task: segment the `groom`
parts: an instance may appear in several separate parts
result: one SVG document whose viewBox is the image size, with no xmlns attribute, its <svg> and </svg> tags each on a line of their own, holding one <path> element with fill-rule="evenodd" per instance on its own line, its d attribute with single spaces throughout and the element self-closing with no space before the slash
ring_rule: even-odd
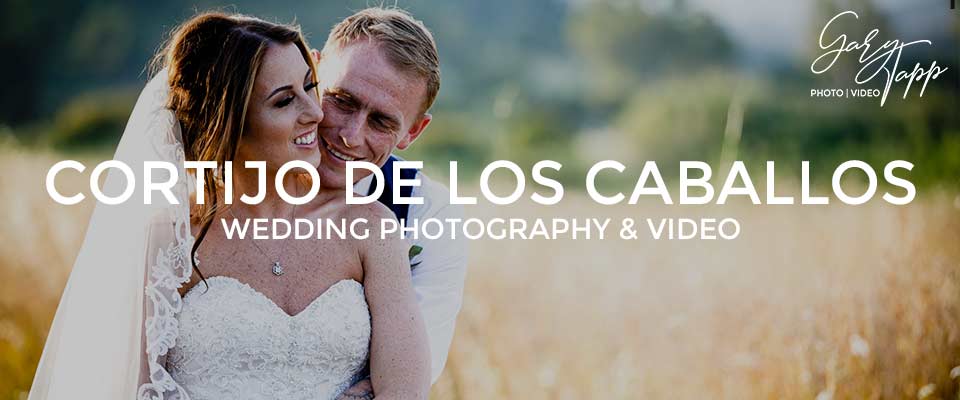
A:
<svg viewBox="0 0 960 400">
<path fill-rule="evenodd" d="M 440 76 L 438 53 L 432 35 L 421 22 L 402 10 L 375 7 L 362 10 L 346 18 L 332 29 L 322 51 L 314 51 L 323 97 L 322 108 L 325 115 L 319 126 L 320 145 L 323 156 L 318 171 L 322 181 L 345 188 L 345 162 L 354 160 L 371 162 L 383 167 L 396 159 L 391 153 L 396 149 L 404 150 L 421 135 L 433 118 L 428 112 L 439 90 Z M 423 250 L 411 260 L 413 286 L 426 324 L 431 354 L 431 382 L 436 382 L 444 366 L 461 303 L 466 267 L 466 242 L 441 237 L 435 240 L 422 239 L 410 242 Z M 392 209 L 399 219 L 462 218 L 462 207 L 449 204 L 449 189 L 414 170 L 405 170 L 404 174 L 418 176 L 422 185 L 400 195 L 423 197 L 423 204 L 405 206 L 390 204 L 391 196 L 382 196 L 381 200 Z M 366 377 L 344 393 L 342 399 L 373 398 L 371 382 Z M 369 194 L 372 180 L 369 171 L 360 169 L 353 190 L 363 195 Z M 385 167 L 384 176 L 390 181 L 392 170 Z"/>
</svg>

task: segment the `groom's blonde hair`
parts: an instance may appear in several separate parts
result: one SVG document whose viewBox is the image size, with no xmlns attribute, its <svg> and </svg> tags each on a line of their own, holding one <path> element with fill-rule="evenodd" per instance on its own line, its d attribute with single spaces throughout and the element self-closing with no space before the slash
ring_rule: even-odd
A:
<svg viewBox="0 0 960 400">
<path fill-rule="evenodd" d="M 440 86 L 440 72 L 438 51 L 432 35 L 423 23 L 404 10 L 395 8 L 371 7 L 357 12 L 342 21 L 332 28 L 322 52 L 323 56 L 329 55 L 330 51 L 341 50 L 358 40 L 370 40 L 381 46 L 389 62 L 401 72 L 412 73 L 426 82 L 426 95 L 421 106 L 421 112 L 426 112 L 434 102 Z"/>
</svg>

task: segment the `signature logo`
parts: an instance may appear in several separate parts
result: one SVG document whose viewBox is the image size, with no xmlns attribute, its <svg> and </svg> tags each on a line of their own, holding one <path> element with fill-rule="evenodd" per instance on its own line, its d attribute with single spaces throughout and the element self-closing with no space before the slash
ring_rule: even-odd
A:
<svg viewBox="0 0 960 400">
<path fill-rule="evenodd" d="M 884 105 L 893 84 L 905 81 L 903 96 L 905 100 L 915 82 L 922 82 L 918 97 L 922 97 L 930 80 L 934 80 L 949 69 L 933 62 L 924 69 L 918 61 L 911 70 L 902 69 L 900 63 L 903 51 L 909 47 L 923 45 L 932 46 L 932 40 L 920 40 L 905 42 L 898 39 L 882 41 L 878 40 L 879 29 L 872 29 L 861 42 L 849 41 L 846 34 L 830 36 L 831 24 L 842 18 L 850 18 L 859 19 L 859 15 L 853 11 L 846 11 L 838 14 L 827 22 L 820 34 L 818 43 L 820 50 L 827 50 L 814 60 L 809 70 L 815 74 L 823 74 L 829 70 L 843 54 L 859 52 L 858 60 L 860 68 L 855 77 L 855 82 L 860 86 L 879 78 L 884 81 L 884 87 L 880 96 L 880 106 Z"/>
</svg>

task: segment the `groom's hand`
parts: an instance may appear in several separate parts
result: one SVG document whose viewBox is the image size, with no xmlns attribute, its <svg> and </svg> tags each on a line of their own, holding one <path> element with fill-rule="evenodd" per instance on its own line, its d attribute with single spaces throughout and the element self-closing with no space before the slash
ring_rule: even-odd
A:
<svg viewBox="0 0 960 400">
<path fill-rule="evenodd" d="M 374 399 L 374 395 L 372 385 L 370 379 L 363 379 L 352 386 L 342 393 L 336 400 L 370 400 Z"/>
</svg>

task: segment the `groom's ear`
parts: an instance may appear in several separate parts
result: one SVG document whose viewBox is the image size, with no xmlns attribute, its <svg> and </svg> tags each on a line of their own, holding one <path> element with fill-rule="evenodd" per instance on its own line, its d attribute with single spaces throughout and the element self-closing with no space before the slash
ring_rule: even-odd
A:
<svg viewBox="0 0 960 400">
<path fill-rule="evenodd" d="M 423 132 L 432 120 L 432 115 L 428 113 L 423 113 L 419 120 L 415 122 L 397 145 L 397 149 L 404 150 L 412 144 Z"/>
</svg>

